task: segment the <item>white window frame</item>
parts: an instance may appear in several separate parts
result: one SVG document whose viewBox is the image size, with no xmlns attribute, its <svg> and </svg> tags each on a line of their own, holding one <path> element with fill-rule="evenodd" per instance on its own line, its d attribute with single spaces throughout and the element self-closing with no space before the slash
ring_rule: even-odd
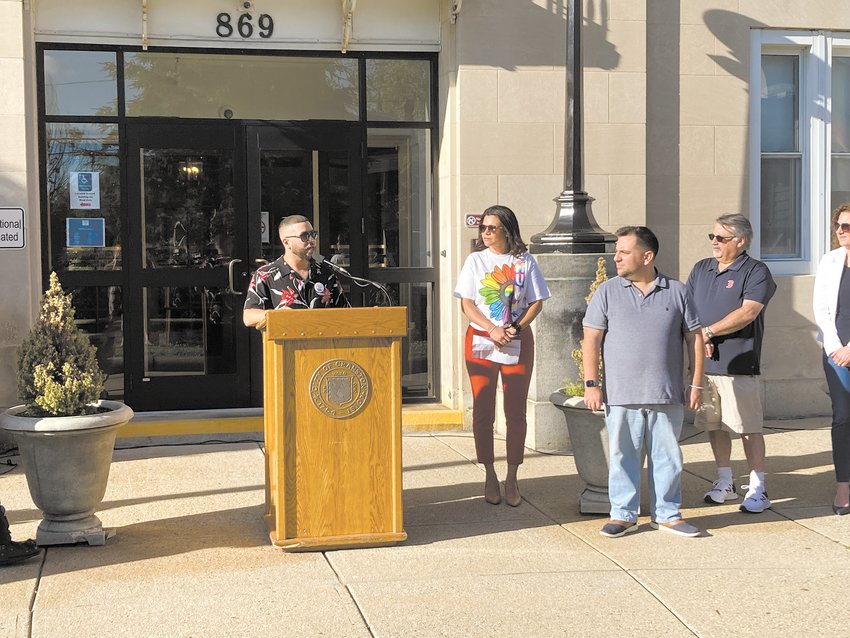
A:
<svg viewBox="0 0 850 638">
<path fill-rule="evenodd" d="M 813 274 L 820 259 L 829 248 L 830 147 L 831 59 L 833 42 L 840 39 L 842 47 L 850 44 L 848 36 L 819 31 L 780 31 L 755 29 L 751 31 L 750 47 L 749 162 L 749 207 L 754 236 L 750 252 L 754 257 L 761 258 L 761 74 L 762 56 L 771 54 L 798 55 L 800 60 L 798 107 L 799 118 L 798 141 L 801 157 L 800 209 L 801 213 L 802 256 L 792 259 L 765 259 L 772 272 L 778 275 L 792 275 Z"/>
</svg>

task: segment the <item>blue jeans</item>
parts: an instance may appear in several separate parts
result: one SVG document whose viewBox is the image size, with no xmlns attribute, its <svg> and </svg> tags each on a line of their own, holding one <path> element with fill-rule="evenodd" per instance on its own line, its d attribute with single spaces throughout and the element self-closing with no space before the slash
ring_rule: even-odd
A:
<svg viewBox="0 0 850 638">
<path fill-rule="evenodd" d="M 831 432 L 836 482 L 850 482 L 850 369 L 836 364 L 824 352 L 823 359 L 823 365 L 831 400 L 833 415 Z"/>
<path fill-rule="evenodd" d="M 611 506 L 611 519 L 637 522 L 640 494 L 641 453 L 645 443 L 647 450 L 651 518 L 660 524 L 680 519 L 682 455 L 678 440 L 682 429 L 684 410 L 683 405 L 651 404 L 647 405 L 619 405 L 605 406 L 606 420 L 609 437 L 609 498 Z"/>
</svg>

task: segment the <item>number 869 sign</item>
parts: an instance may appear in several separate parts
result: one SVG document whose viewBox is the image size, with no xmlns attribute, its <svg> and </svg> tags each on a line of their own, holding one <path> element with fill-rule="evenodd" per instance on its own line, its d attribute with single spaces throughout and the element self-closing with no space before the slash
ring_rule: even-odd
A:
<svg viewBox="0 0 850 638">
<path fill-rule="evenodd" d="M 234 24 L 232 16 L 226 12 L 221 12 L 217 16 L 216 34 L 222 38 L 228 38 L 232 36 L 236 33 L 241 37 L 246 39 L 252 37 L 256 32 L 260 38 L 267 39 L 272 36 L 274 29 L 274 19 L 268 14 L 261 14 L 257 17 L 256 28 L 254 24 L 254 17 L 249 13 L 242 13 Z"/>
</svg>

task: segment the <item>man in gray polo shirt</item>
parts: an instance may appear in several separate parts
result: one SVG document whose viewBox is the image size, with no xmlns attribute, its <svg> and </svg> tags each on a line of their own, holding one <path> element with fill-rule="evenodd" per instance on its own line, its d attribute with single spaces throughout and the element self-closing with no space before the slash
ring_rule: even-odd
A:
<svg viewBox="0 0 850 638">
<path fill-rule="evenodd" d="M 641 225 L 618 229 L 615 257 L 617 276 L 602 284 L 591 299 L 584 320 L 583 362 L 585 379 L 585 404 L 590 410 L 600 409 L 604 402 L 609 441 L 609 497 L 611 505 L 610 521 L 599 532 L 606 537 L 618 537 L 636 530 L 640 495 L 641 452 L 645 444 L 648 456 L 651 527 L 684 536 L 699 536 L 700 530 L 683 520 L 680 514 L 682 457 L 678 441 L 684 418 L 684 399 L 693 410 L 701 404 L 700 383 L 703 371 L 703 343 L 696 311 L 684 285 L 659 273 L 654 264 L 658 251 L 658 240 L 651 230 Z M 687 389 L 683 387 L 683 343 L 688 345 L 692 384 Z M 603 355 L 604 386 L 597 377 L 601 351 Z"/>
<path fill-rule="evenodd" d="M 757 514 L 772 506 L 765 489 L 764 475 L 765 461 L 765 443 L 763 433 L 763 410 L 759 391 L 760 357 L 764 326 L 764 310 L 777 289 L 767 265 L 746 254 L 754 233 L 749 220 L 741 214 L 729 214 L 718 217 L 709 236 L 713 257 L 701 260 L 694 267 L 686 284 L 694 300 L 703 330 L 706 351 L 704 404 L 694 423 L 708 432 L 718 471 L 718 478 L 704 497 L 705 503 L 718 504 L 738 498 L 731 467 L 731 431 L 740 435 L 750 472 L 749 485 L 739 510 Z"/>
</svg>

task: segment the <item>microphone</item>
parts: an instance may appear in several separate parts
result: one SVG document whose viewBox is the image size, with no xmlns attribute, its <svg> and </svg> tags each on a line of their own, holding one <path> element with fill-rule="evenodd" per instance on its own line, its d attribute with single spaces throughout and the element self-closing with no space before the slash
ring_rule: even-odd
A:
<svg viewBox="0 0 850 638">
<path fill-rule="evenodd" d="M 327 259 L 318 252 L 314 252 L 312 256 L 313 260 L 319 265 L 324 264 L 340 275 L 351 281 L 361 288 L 371 286 L 381 291 L 386 299 L 388 307 L 393 305 L 392 297 L 389 292 L 383 284 L 353 275 L 349 271 Z"/>
<path fill-rule="evenodd" d="M 313 260 L 318 264 L 324 263 L 330 267 L 333 270 L 348 277 L 354 277 L 347 270 L 340 266 L 327 259 L 321 254 L 315 251 L 312 256 Z"/>
</svg>

